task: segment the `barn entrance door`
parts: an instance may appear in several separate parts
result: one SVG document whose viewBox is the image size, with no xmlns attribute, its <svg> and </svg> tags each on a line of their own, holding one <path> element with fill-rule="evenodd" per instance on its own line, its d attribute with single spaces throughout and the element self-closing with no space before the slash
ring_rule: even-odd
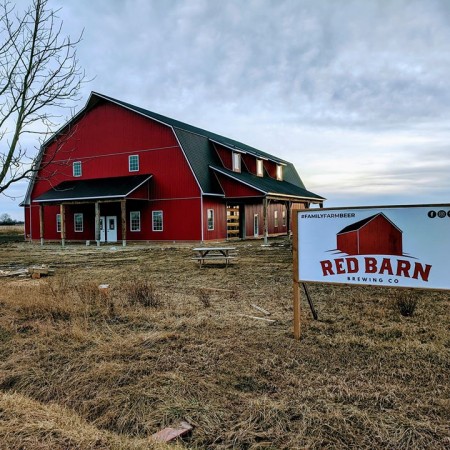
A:
<svg viewBox="0 0 450 450">
<path fill-rule="evenodd" d="M 100 216 L 100 242 L 117 242 L 117 216 Z"/>
<path fill-rule="evenodd" d="M 240 213 L 238 205 L 227 205 L 227 239 L 239 237 L 240 233 Z"/>
</svg>

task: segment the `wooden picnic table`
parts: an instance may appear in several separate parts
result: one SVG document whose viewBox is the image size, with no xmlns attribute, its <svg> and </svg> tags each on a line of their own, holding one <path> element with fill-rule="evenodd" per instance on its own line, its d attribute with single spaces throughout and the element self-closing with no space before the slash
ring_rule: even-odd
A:
<svg viewBox="0 0 450 450">
<path fill-rule="evenodd" d="M 198 261 L 200 268 L 207 261 L 211 261 L 224 260 L 227 267 L 230 261 L 230 260 L 235 258 L 236 247 L 200 247 L 196 248 L 192 248 L 195 253 L 194 260 Z"/>
</svg>

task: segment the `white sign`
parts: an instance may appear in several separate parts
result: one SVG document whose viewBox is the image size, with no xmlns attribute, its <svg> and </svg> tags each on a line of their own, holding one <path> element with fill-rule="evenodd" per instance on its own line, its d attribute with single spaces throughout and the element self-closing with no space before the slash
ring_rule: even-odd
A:
<svg viewBox="0 0 450 450">
<path fill-rule="evenodd" d="M 298 255 L 299 281 L 404 287 L 414 287 L 440 289 L 450 289 L 450 205 L 428 205 L 423 206 L 370 207 L 342 209 L 313 209 L 296 211 L 298 222 Z"/>
</svg>

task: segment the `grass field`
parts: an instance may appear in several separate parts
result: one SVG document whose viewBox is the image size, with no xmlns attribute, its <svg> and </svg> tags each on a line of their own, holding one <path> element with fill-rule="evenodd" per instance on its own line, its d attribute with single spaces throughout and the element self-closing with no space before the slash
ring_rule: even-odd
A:
<svg viewBox="0 0 450 450">
<path fill-rule="evenodd" d="M 403 317 L 398 310 L 398 293 L 380 288 L 310 285 L 310 290 L 320 316 L 318 322 L 311 319 L 307 304 L 303 305 L 302 341 L 292 339 L 292 269 L 290 249 L 279 240 L 264 248 L 260 241 L 238 242 L 239 262 L 226 269 L 217 265 L 200 269 L 191 260 L 191 246 L 66 247 L 6 244 L 0 248 L 0 269 L 5 270 L 44 262 L 55 268 L 55 276 L 43 279 L 0 278 L 0 448 L 49 449 L 153 448 L 147 436 L 184 418 L 194 426 L 193 432 L 179 444 L 186 448 L 243 449 L 351 448 L 366 449 L 450 449 L 450 324 L 450 294 L 419 291 L 413 316 Z M 249 318 L 243 315 L 265 316 L 250 305 L 255 304 L 269 311 L 274 323 Z M 97 288 L 100 283 L 110 284 L 110 295 L 103 295 Z"/>
<path fill-rule="evenodd" d="M 5 243 L 22 242 L 24 239 L 24 224 L 20 225 L 0 225 L 0 245 Z"/>
</svg>

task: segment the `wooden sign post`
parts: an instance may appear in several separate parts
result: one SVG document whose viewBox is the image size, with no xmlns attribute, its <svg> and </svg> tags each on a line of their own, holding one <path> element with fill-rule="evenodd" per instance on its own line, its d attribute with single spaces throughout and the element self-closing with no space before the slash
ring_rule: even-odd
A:
<svg viewBox="0 0 450 450">
<path fill-rule="evenodd" d="M 298 213 L 294 213 L 293 220 L 293 319 L 294 339 L 300 339 L 301 329 L 301 297 L 299 281 L 298 252 Z"/>
</svg>

